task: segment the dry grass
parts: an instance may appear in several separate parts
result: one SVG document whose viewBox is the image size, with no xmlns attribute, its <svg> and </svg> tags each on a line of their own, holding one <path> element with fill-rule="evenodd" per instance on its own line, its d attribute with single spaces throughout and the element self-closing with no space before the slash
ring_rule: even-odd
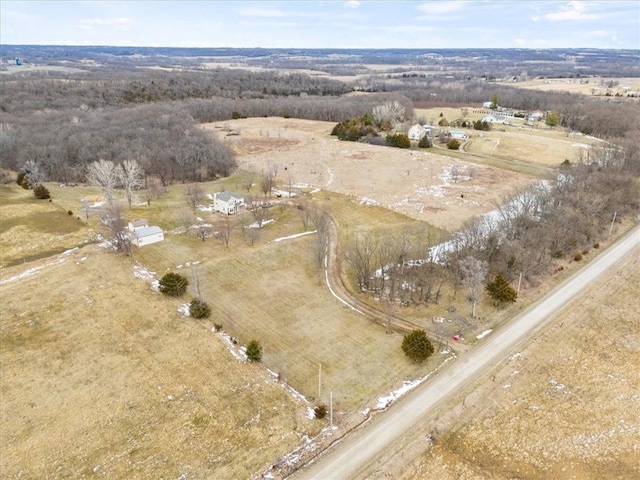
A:
<svg viewBox="0 0 640 480">
<path fill-rule="evenodd" d="M 302 433 L 312 433 L 318 428 L 304 418 L 304 406 L 273 381 L 261 367 L 240 363 L 231 356 L 221 339 L 202 322 L 181 318 L 176 309 L 178 303 L 150 290 L 148 280 L 135 279 L 131 262 L 95 246 L 87 246 L 69 256 L 65 262 L 47 267 L 39 274 L 2 285 L 1 349 L 2 385 L 0 442 L 2 446 L 1 470 L 4 478 L 80 478 L 96 474 L 111 478 L 177 478 L 182 475 L 195 478 L 245 478 L 298 443 Z M 7 271 L 11 275 L 21 270 L 15 266 Z"/>
<path fill-rule="evenodd" d="M 271 166 L 278 166 L 278 182 L 282 185 L 301 183 L 350 196 L 363 203 L 384 207 L 449 231 L 457 229 L 468 219 L 492 209 L 494 204 L 503 194 L 532 181 L 532 177 L 483 165 L 474 165 L 429 151 L 410 151 L 350 142 L 342 142 L 329 135 L 334 123 L 280 118 L 252 118 L 208 124 L 202 127 L 219 136 L 238 152 L 238 161 L 243 169 L 254 171 L 258 175 Z M 454 165 L 464 174 L 471 167 L 474 171 L 473 178 L 460 179 L 457 183 L 450 180 L 449 173 Z M 241 132 L 238 136 L 225 137 L 226 128 Z"/>
<path fill-rule="evenodd" d="M 0 202 L 2 206 L 0 217 L 0 265 L 4 267 L 18 263 L 26 262 L 58 253 L 83 243 L 91 234 L 85 223 L 78 219 L 76 215 L 68 215 L 68 211 L 57 203 L 35 199 L 32 191 L 23 189 L 15 185 L 0 185 Z"/>
<path fill-rule="evenodd" d="M 617 94 L 624 95 L 629 91 L 640 92 L 640 80 L 637 78 L 604 78 L 574 79 L 562 78 L 550 79 L 536 79 L 515 83 L 503 83 L 513 87 L 542 91 L 552 91 L 574 93 L 586 95 L 602 96 L 608 93 L 615 96 Z M 611 81 L 618 82 L 618 85 L 610 88 L 606 85 Z"/>
<path fill-rule="evenodd" d="M 466 398 L 464 408 L 458 403 L 451 411 L 451 417 L 471 418 L 444 435 L 411 466 L 402 468 L 403 478 L 482 479 L 524 478 L 537 479 L 555 478 L 630 479 L 639 477 L 638 440 L 640 433 L 640 378 L 637 374 L 637 366 L 640 362 L 640 331 L 636 313 L 640 307 L 640 261 L 637 253 L 624 266 L 588 293 L 585 300 L 566 309 L 531 345 L 502 364 L 495 372 L 495 380 Z"/>
</svg>

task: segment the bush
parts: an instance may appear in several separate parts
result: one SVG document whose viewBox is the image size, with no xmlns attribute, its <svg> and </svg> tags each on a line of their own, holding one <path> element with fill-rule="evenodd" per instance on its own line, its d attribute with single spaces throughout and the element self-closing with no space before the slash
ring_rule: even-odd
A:
<svg viewBox="0 0 640 480">
<path fill-rule="evenodd" d="M 28 177 L 27 176 L 23 176 L 20 185 L 23 189 L 27 189 L 27 190 L 31 188 L 31 184 Z"/>
<path fill-rule="evenodd" d="M 402 350 L 410 359 L 416 363 L 421 363 L 428 359 L 434 352 L 434 348 L 427 336 L 425 331 L 421 329 L 417 329 L 405 335 L 402 344 Z"/>
<path fill-rule="evenodd" d="M 397 133 L 395 134 L 391 134 L 386 137 L 386 141 L 388 145 L 393 147 L 400 148 L 410 148 L 411 144 L 407 134 L 401 133 Z"/>
<path fill-rule="evenodd" d="M 49 190 L 47 188 L 40 184 L 39 184 L 34 187 L 33 192 L 34 192 L 34 196 L 39 199 L 49 199 L 51 198 Z"/>
<path fill-rule="evenodd" d="M 574 261 L 576 261 L 577 262 L 582 260 L 583 259 L 583 255 L 579 252 L 574 255 Z"/>
<path fill-rule="evenodd" d="M 512 303 L 516 301 L 517 297 L 517 293 L 509 284 L 503 276 L 499 273 L 495 277 L 494 281 L 487 284 L 486 289 L 489 294 L 494 300 L 497 303 Z"/>
<path fill-rule="evenodd" d="M 316 419 L 321 419 L 325 418 L 328 412 L 327 406 L 323 404 L 318 404 L 314 409 L 314 415 Z"/>
<path fill-rule="evenodd" d="M 222 324 L 214 323 L 214 330 L 215 332 L 219 332 L 221 331 L 223 327 Z"/>
<path fill-rule="evenodd" d="M 74 213 L 70 210 L 68 210 L 67 214 L 70 216 L 74 215 L 72 214 Z"/>
<path fill-rule="evenodd" d="M 199 299 L 195 298 L 190 303 L 189 310 L 191 317 L 198 319 L 209 318 L 211 313 L 211 309 L 209 305 L 205 302 Z"/>
<path fill-rule="evenodd" d="M 176 273 L 170 272 L 163 276 L 159 283 L 159 291 L 167 295 L 172 296 L 178 297 L 184 294 L 188 285 L 188 279 L 181 275 Z"/>
<path fill-rule="evenodd" d="M 25 173 L 24 172 L 20 172 L 17 174 L 16 183 L 20 186 L 22 186 L 22 183 L 25 177 Z"/>
<path fill-rule="evenodd" d="M 455 139 L 450 139 L 447 144 L 447 148 L 453 150 L 458 150 L 461 144 L 459 140 Z"/>
<path fill-rule="evenodd" d="M 246 354 L 249 361 L 254 362 L 260 362 L 262 357 L 262 349 L 259 341 L 255 340 L 251 340 L 248 344 L 246 350 Z"/>
<path fill-rule="evenodd" d="M 418 145 L 419 148 L 430 148 L 432 147 L 432 143 L 430 139 L 425 135 L 419 142 Z"/>
</svg>

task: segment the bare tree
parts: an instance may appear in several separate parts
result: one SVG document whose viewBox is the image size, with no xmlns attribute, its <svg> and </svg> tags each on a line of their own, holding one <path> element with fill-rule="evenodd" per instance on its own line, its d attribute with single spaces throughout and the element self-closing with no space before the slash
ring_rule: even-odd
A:
<svg viewBox="0 0 640 480">
<path fill-rule="evenodd" d="M 108 205 L 101 219 L 101 221 L 108 239 L 112 244 L 117 252 L 122 253 L 129 256 L 131 252 L 131 240 L 127 231 L 127 223 L 124 216 L 122 205 L 118 201 L 114 201 Z"/>
<path fill-rule="evenodd" d="M 132 199 L 133 191 L 143 186 L 144 171 L 137 161 L 138 160 L 124 160 L 116 169 L 116 174 L 120 184 L 125 191 L 129 207 L 132 207 Z"/>
<path fill-rule="evenodd" d="M 393 101 L 384 103 L 373 108 L 372 113 L 375 121 L 378 125 L 382 125 L 388 123 L 391 128 L 397 123 L 402 121 L 405 119 L 406 109 L 402 104 L 395 100 Z"/>
<path fill-rule="evenodd" d="M 459 267 L 463 278 L 462 281 L 463 285 L 469 288 L 471 293 L 470 297 L 472 304 L 472 317 L 476 317 L 476 306 L 483 283 L 487 273 L 487 262 L 475 258 L 471 256 L 468 256 L 459 261 Z"/>
<path fill-rule="evenodd" d="M 22 170 L 28 178 L 32 185 L 37 185 L 45 180 L 44 170 L 38 162 L 34 158 L 30 158 L 23 164 Z"/>
<path fill-rule="evenodd" d="M 114 200 L 113 193 L 118 181 L 117 169 L 113 162 L 100 159 L 88 165 L 86 178 L 90 184 L 102 190 L 109 204 L 113 204 Z"/>
<path fill-rule="evenodd" d="M 152 200 L 159 198 L 167 192 L 162 183 L 159 177 L 153 176 L 148 176 L 146 180 L 145 201 L 146 200 L 149 207 Z"/>
<path fill-rule="evenodd" d="M 225 247 L 229 246 L 231 234 L 233 229 L 233 224 L 231 220 L 231 216 L 225 215 L 223 219 L 215 224 L 215 231 L 214 235 L 222 242 Z"/>
<path fill-rule="evenodd" d="M 250 200 L 247 210 L 250 210 L 251 214 L 255 221 L 257 225 L 257 229 L 262 229 L 264 223 L 267 217 L 268 212 L 268 208 L 264 208 L 266 207 L 265 203 L 258 200 L 254 198 Z"/>
<path fill-rule="evenodd" d="M 200 203 L 203 195 L 203 190 L 199 183 L 191 183 L 186 186 L 185 194 L 187 205 L 194 211 Z"/>
</svg>

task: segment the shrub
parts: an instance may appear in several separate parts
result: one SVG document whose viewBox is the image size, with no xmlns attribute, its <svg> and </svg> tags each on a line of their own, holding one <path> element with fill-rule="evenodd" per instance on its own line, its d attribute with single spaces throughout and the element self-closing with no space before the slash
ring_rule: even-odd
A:
<svg viewBox="0 0 640 480">
<path fill-rule="evenodd" d="M 579 252 L 574 255 L 574 261 L 576 261 L 577 262 L 582 260 L 583 259 L 583 255 Z"/>
<path fill-rule="evenodd" d="M 207 303 L 200 299 L 194 298 L 190 304 L 189 310 L 191 317 L 198 319 L 209 318 L 211 311 L 210 307 Z"/>
<path fill-rule="evenodd" d="M 31 188 L 31 184 L 28 177 L 27 176 L 23 176 L 23 177 L 20 184 L 23 189 L 27 189 L 27 190 Z"/>
<path fill-rule="evenodd" d="M 430 148 L 432 147 L 432 143 L 430 139 L 425 135 L 419 142 L 418 145 L 419 148 Z"/>
<path fill-rule="evenodd" d="M 402 344 L 402 350 L 410 359 L 416 363 L 421 363 L 428 359 L 434 352 L 434 348 L 427 336 L 425 331 L 421 329 L 417 329 L 405 335 Z"/>
<path fill-rule="evenodd" d="M 68 210 L 67 214 L 70 216 L 74 215 L 72 214 L 74 213 L 70 210 Z"/>
<path fill-rule="evenodd" d="M 25 177 L 25 173 L 24 172 L 20 172 L 17 174 L 16 183 L 20 186 L 22 186 L 22 183 Z"/>
<path fill-rule="evenodd" d="M 494 281 L 487 284 L 486 289 L 489 294 L 494 300 L 497 303 L 512 303 L 516 301 L 517 297 L 517 292 L 512 288 L 500 272 L 495 278 Z"/>
<path fill-rule="evenodd" d="M 410 148 L 411 144 L 407 134 L 401 133 L 397 133 L 395 134 L 391 134 L 386 137 L 387 144 L 393 147 L 400 148 Z"/>
<path fill-rule="evenodd" d="M 314 409 L 314 415 L 316 419 L 321 419 L 325 418 L 328 412 L 327 406 L 323 404 L 318 404 Z"/>
<path fill-rule="evenodd" d="M 34 187 L 33 192 L 35 197 L 39 199 L 50 199 L 50 193 L 48 189 L 42 185 L 40 184 L 39 184 Z"/>
<path fill-rule="evenodd" d="M 453 150 L 458 150 L 461 144 L 459 140 L 455 139 L 450 139 L 447 144 L 447 148 Z"/>
<path fill-rule="evenodd" d="M 447 118 L 442 118 L 438 123 L 439 126 L 445 127 L 449 126 L 449 122 L 445 119 Z"/>
<path fill-rule="evenodd" d="M 188 285 L 188 280 L 183 276 L 174 272 L 170 272 L 163 276 L 159 283 L 159 291 L 167 295 L 172 296 L 178 297 L 184 294 Z"/>
<path fill-rule="evenodd" d="M 222 324 L 214 323 L 214 331 L 217 332 L 221 331 L 223 327 Z"/>
<path fill-rule="evenodd" d="M 595 243 L 593 246 L 594 249 L 598 249 L 600 247 L 599 243 Z"/>
<path fill-rule="evenodd" d="M 260 362 L 262 357 L 262 348 L 258 340 L 251 340 L 248 344 L 246 350 L 246 354 L 249 361 L 254 362 Z"/>
</svg>

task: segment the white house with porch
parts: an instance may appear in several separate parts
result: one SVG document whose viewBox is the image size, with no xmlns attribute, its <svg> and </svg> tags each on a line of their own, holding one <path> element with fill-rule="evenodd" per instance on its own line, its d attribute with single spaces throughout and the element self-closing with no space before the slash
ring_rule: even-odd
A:
<svg viewBox="0 0 640 480">
<path fill-rule="evenodd" d="M 237 214 L 246 207 L 246 200 L 244 196 L 240 194 L 232 192 L 219 192 L 213 194 L 213 208 L 214 210 L 227 215 Z"/>
</svg>

